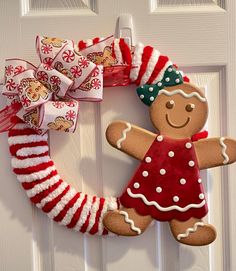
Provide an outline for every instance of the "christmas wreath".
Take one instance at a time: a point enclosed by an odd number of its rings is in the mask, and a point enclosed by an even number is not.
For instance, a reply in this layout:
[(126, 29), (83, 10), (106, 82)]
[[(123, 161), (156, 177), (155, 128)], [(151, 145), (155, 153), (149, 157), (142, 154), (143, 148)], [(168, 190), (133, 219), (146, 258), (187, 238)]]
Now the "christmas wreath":
[[(171, 94), (164, 89), (171, 89), (179, 85), (188, 84), (189, 80), (167, 56), (161, 55), (159, 51), (151, 46), (144, 46), (141, 42), (130, 49), (123, 39), (116, 39), (112, 36), (107, 38), (97, 38), (86, 41), (81, 40), (77, 44), (70, 40), (37, 36), (36, 41), (36, 49), (41, 63), (37, 66), (21, 59), (6, 59), (5, 76), (2, 86), (2, 93), (7, 99), (7, 105), (0, 113), (0, 132), (8, 131), (8, 140), (12, 161), (13, 170), (30, 200), (56, 222), (67, 227), (80, 232), (100, 235), (109, 234), (107, 228), (116, 233), (113, 226), (109, 226), (110, 221), (105, 221), (106, 228), (104, 228), (103, 221), (104, 216), (110, 211), (120, 209), (120, 198), (110, 197), (99, 197), (85, 194), (76, 190), (60, 177), (53, 161), (49, 156), (48, 135), (48, 129), (67, 132), (75, 132), (79, 113), (79, 102), (87, 101), (92, 102), (102, 102), (103, 87), (112, 86), (123, 86), (136, 83), (138, 96), (146, 105), (150, 106), (155, 103), (156, 97), (162, 93), (168, 96), (175, 94), (180, 94), (186, 98), (195, 97), (201, 102), (205, 102), (205, 98), (195, 91), (189, 94), (183, 90), (173, 90)], [(123, 235), (134, 235), (142, 233), (140, 228), (136, 227), (128, 212), (123, 209), (120, 213), (126, 223), (131, 225), (131, 232)], [(130, 123), (125, 123), (116, 142), (110, 143), (121, 149), (131, 128)], [(196, 222), (193, 228), (188, 228), (186, 233), (176, 235), (178, 240), (185, 238), (199, 227), (203, 226), (201, 222)], [(229, 157), (226, 152), (227, 146), (221, 137), (220, 144), (225, 165), (229, 162)], [(206, 131), (196, 135), (191, 135), (193, 141), (207, 137)], [(166, 105), (167, 109), (173, 108), (175, 102), (172, 100)], [(185, 110), (189, 112), (193, 110), (195, 105), (191, 104)], [(143, 161), (149, 164), (152, 160), (150, 155)], [(141, 173), (144, 179), (148, 177), (148, 170)], [(136, 180), (132, 187), (139, 189), (140, 185)], [(162, 187), (157, 187), (156, 191), (159, 195), (162, 191)], [(186, 180), (182, 178), (180, 182), (182, 186), (186, 184)], [(190, 149), (192, 145), (188, 141), (185, 148)], [(175, 153), (171, 150), (168, 157), (174, 157)], [(160, 174), (165, 175), (167, 170), (161, 169)], [(190, 161), (188, 166), (193, 167), (195, 162)], [(175, 196), (173, 201), (178, 202), (180, 197)], [(157, 141), (161, 142), (163, 138), (157, 136)]]

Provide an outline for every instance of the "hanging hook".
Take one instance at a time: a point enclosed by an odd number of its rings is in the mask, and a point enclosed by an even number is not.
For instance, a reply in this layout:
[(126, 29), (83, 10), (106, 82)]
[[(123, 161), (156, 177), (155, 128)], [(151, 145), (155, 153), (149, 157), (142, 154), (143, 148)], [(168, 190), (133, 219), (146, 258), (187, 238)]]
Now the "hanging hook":
[(130, 14), (122, 14), (118, 17), (117, 26), (117, 35), (115, 35), (119, 38), (123, 38), (130, 48), (135, 45), (134, 35), (133, 22), (132, 15)]

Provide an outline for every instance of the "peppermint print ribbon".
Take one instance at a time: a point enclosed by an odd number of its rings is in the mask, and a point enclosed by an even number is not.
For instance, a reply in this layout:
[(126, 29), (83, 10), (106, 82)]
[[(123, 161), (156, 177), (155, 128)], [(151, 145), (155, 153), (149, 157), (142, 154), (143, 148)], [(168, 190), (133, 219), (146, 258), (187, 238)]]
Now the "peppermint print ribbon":
[(24, 60), (18, 59), (7, 59), (5, 70), (5, 82), (1, 93), (7, 97), (7, 106), (0, 113), (0, 118), (1, 122), (0, 129), (0, 133), (9, 129), (14, 125), (14, 117), (15, 115), (39, 131), (50, 129), (71, 132), (75, 131), (79, 107), (79, 100), (92, 101), (102, 101), (103, 86), (103, 65), (97, 65), (89, 60), (74, 49), (73, 41), (56, 38), (51, 38), (38, 36), (36, 39), (36, 48), (41, 62), (38, 67)]
[(103, 65), (104, 68), (103, 73), (103, 81), (104, 87), (125, 86), (130, 84), (131, 82), (129, 77), (130, 73), (132, 58), (130, 49), (123, 38), (118, 39), (113, 36), (110, 36), (106, 38), (99, 38), (97, 37), (92, 40), (82, 41), (81, 39), (78, 43), (78, 47), (80, 51), (86, 58), (95, 63)]

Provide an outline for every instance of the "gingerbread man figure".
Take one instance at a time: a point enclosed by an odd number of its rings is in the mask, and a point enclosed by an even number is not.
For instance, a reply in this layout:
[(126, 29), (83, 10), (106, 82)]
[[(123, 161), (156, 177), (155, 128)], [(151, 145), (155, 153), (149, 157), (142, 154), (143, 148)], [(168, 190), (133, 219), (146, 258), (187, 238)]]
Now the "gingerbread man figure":
[(158, 135), (124, 121), (117, 121), (110, 124), (106, 132), (107, 140), (112, 146), (141, 161), (141, 163), (120, 198), (121, 208), (115, 211), (110, 211), (104, 216), (103, 223), (108, 230), (119, 235), (130, 236), (135, 236), (143, 233), (153, 219), (160, 221), (168, 221), (174, 238), (179, 242), (189, 245), (208, 245), (216, 239), (216, 230), (212, 225), (204, 223), (202, 219), (208, 212), (207, 204), (200, 175), (200, 170), (218, 166), (227, 165), (236, 161), (236, 140), (225, 137), (215, 138), (206, 138), (194, 141), (193, 136), (201, 131), (205, 124), (208, 114), (208, 106), (206, 98), (200, 89), (191, 83), (180, 82), (172, 86), (162, 86), (161, 82), (154, 85), (146, 85), (139, 87), (137, 91), (140, 98), (143, 102), (150, 106), (150, 117), (154, 126), (158, 131)]

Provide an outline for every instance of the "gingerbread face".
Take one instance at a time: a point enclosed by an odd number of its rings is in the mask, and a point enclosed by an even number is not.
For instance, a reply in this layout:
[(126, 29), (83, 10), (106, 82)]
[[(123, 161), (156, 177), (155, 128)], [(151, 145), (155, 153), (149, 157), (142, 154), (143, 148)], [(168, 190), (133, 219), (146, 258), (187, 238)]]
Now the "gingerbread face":
[(158, 96), (152, 104), (150, 108), (150, 117), (153, 124), (156, 129), (158, 129), (161, 134), (169, 136), (175, 138), (183, 138), (190, 137), (200, 131), (203, 127), (207, 119), (208, 111), (208, 107), (206, 99), (204, 95), (199, 88), (189, 83), (185, 83), (180, 85), (165, 88), (159, 92)]
[(35, 109), (27, 113), (23, 116), (25, 121), (33, 127), (37, 127), (39, 122), (39, 110), (40, 109), (36, 108)]
[(41, 98), (45, 100), (47, 100), (50, 91), (42, 84), (37, 80), (30, 78), (26, 78), (28, 79), (23, 79), (21, 82), (21, 86), (25, 88), (26, 88), (26, 95), (30, 101), (36, 102)]
[(60, 48), (66, 41), (62, 39), (58, 38), (56, 38), (44, 37), (41, 42), (45, 45), (52, 45), (52, 46)]
[(103, 53), (91, 53), (87, 55), (88, 59), (95, 63), (99, 65), (103, 65), (104, 67), (111, 66), (117, 63), (117, 61), (112, 55), (112, 50), (108, 45), (106, 48), (105, 46)]
[(63, 131), (68, 132), (69, 130), (73, 125), (74, 124), (72, 120), (66, 120), (64, 117), (60, 116), (56, 118), (54, 122), (50, 122), (47, 126), (51, 129), (59, 131)]

